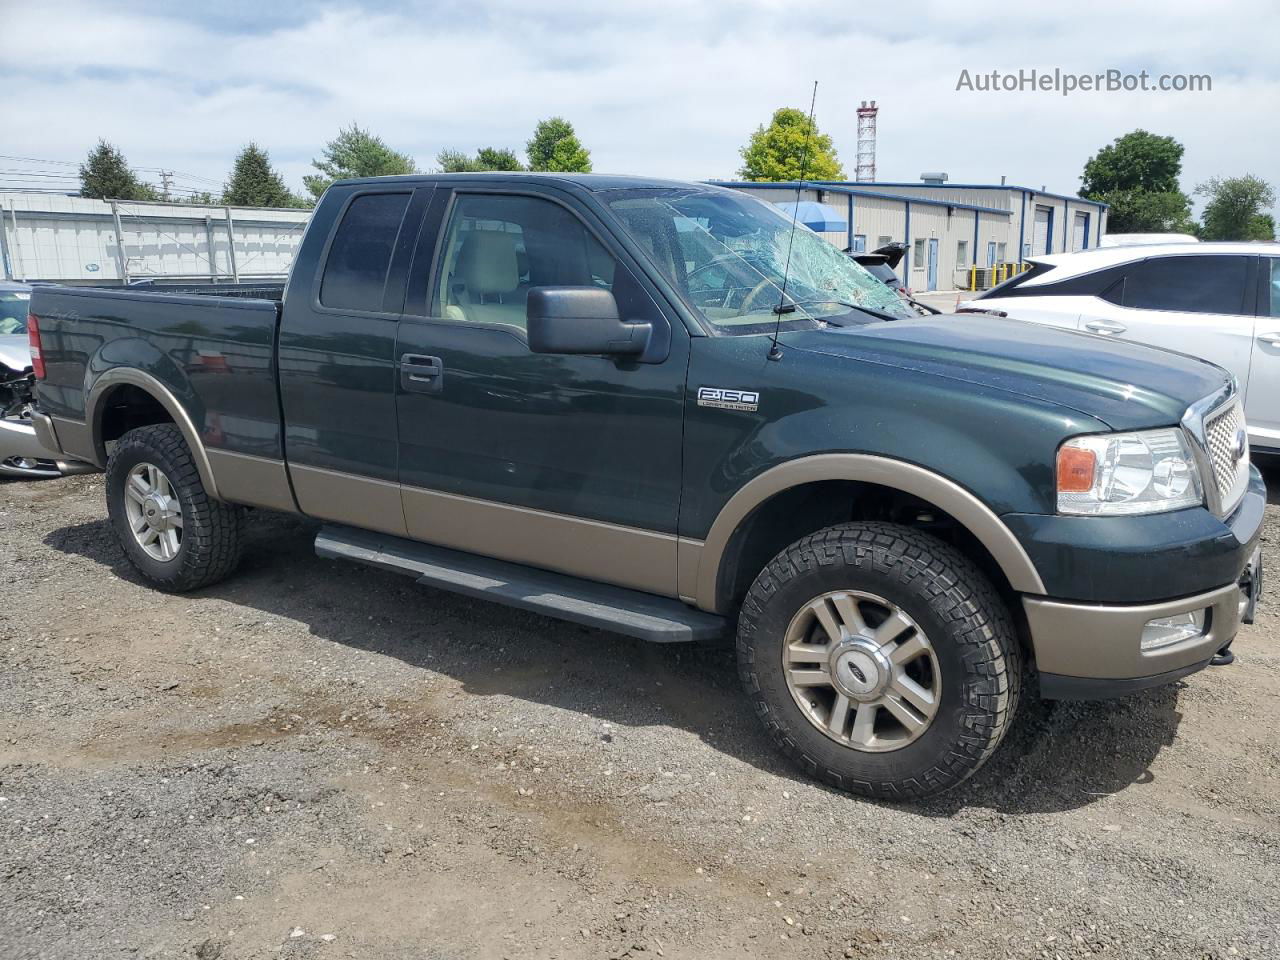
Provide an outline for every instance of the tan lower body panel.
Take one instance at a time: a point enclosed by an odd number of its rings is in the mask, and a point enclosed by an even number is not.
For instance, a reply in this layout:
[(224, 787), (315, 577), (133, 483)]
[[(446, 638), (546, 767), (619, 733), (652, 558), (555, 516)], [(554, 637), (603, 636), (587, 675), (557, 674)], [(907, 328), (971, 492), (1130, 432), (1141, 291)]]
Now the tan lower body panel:
[(236, 503), (289, 512), (296, 512), (287, 472), (282, 461), (226, 451), (208, 447), (206, 451), (219, 495), (222, 499)]
[(526, 564), (668, 597), (677, 596), (677, 540), (676, 536), (411, 487), (403, 487), (404, 512), (410, 538), (513, 562)]
[[(1022, 598), (1039, 670), (1043, 673), (1082, 678), (1121, 679), (1140, 678), (1162, 674), (1206, 660), (1234, 636), (1239, 626), (1240, 588), (1233, 583), (1210, 592), (1176, 600), (1136, 605), (1099, 605), (1059, 601), (1030, 597)], [(1151, 620), (1202, 610), (1207, 611), (1208, 630), (1201, 636), (1150, 651), (1142, 651), (1140, 644), (1144, 626)]]
[(702, 541), (679, 537), (677, 545), (677, 553), (678, 595), (681, 600), (697, 607), (698, 570), (704, 544)]
[(94, 463), (101, 468), (106, 465), (98, 462), (91, 432), (86, 422), (51, 416), (50, 418), (61, 449), (68, 457)]
[(306, 515), (351, 525), (356, 527), (406, 537), (407, 532), (399, 484), (320, 468), (290, 464), (289, 468), (298, 505)]

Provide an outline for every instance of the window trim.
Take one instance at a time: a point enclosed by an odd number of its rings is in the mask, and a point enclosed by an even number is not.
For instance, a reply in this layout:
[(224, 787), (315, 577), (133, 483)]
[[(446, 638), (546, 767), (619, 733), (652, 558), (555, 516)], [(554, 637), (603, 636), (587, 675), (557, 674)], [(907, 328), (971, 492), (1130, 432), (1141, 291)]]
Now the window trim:
[(410, 216), (414, 215), (421, 219), (424, 211), (415, 203), (422, 189), (421, 185), (397, 184), (352, 191), (345, 199), (333, 222), (318, 260), (312, 286), (311, 307), (313, 312), (321, 314), (391, 320), (399, 319), (401, 311), (347, 309), (325, 305), (321, 300), (321, 289), (332, 246), (350, 208), (357, 198), (369, 195), (402, 194), (408, 198), (400, 224), (391, 246), (391, 253), (382, 289), (382, 307), (386, 306), (385, 300), (388, 287), (396, 261), (399, 244)]

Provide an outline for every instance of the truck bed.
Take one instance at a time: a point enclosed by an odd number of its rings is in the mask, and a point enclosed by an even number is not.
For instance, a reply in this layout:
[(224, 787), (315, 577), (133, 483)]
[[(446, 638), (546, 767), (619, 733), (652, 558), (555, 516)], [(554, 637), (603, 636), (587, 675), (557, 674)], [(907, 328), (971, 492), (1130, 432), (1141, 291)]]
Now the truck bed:
[(155, 379), (179, 402), (208, 448), (277, 459), (283, 456), (274, 349), (281, 304), (278, 288), (261, 288), (264, 296), (246, 297), (244, 289), (225, 290), (227, 285), (189, 285), (178, 291), (160, 285), (111, 289), (49, 286), (34, 290), (30, 308), (38, 321), (47, 374), (41, 389), (41, 410), (58, 420), (83, 425), (90, 413), (87, 385), (96, 383), (114, 367), (134, 368)]

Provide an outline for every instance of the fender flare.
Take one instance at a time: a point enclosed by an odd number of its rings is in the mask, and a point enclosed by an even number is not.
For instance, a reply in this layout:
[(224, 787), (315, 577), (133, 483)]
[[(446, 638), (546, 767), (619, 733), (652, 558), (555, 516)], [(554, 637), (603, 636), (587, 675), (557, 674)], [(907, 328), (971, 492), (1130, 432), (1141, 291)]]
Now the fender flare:
[(950, 514), (986, 547), (1014, 589), (1021, 593), (1044, 595), (1046, 588), (1028, 554), (999, 516), (967, 489), (931, 470), (903, 461), (868, 454), (819, 454), (788, 461), (766, 470), (739, 489), (722, 508), (697, 554), (695, 596), (699, 609), (716, 610), (718, 588), (725, 552), (731, 539), (744, 520), (761, 504), (784, 490), (809, 483), (834, 480), (862, 481), (894, 489), (917, 497)]
[(194, 422), (170, 389), (155, 377), (136, 368), (115, 367), (106, 371), (95, 380), (89, 392), (86, 404), (86, 423), (90, 429), (98, 465), (105, 468), (107, 457), (105, 442), (102, 438), (102, 423), (103, 403), (115, 387), (127, 384), (140, 388), (164, 407), (180, 430), (190, 449), (206, 493), (215, 500), (220, 498), (206, 449)]

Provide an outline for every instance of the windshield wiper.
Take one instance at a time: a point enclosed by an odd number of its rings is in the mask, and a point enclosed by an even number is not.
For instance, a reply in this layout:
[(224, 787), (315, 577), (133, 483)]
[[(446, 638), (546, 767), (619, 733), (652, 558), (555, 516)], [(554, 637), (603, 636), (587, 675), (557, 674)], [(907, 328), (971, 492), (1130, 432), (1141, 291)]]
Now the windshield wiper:
[[(896, 321), (904, 318), (895, 316), (886, 312), (862, 305), (836, 299), (813, 299), (798, 302), (797, 306), (803, 306), (807, 304), (826, 303), (838, 304), (852, 310), (856, 310), (885, 321)], [(823, 321), (828, 318), (815, 318)]]
[(895, 316), (886, 312), (860, 305), (855, 305), (855, 309), (881, 320), (893, 322), (907, 318)]
[(905, 297), (904, 299), (913, 306), (923, 309), (932, 315), (940, 315), (942, 311), (929, 305), (910, 297)]

